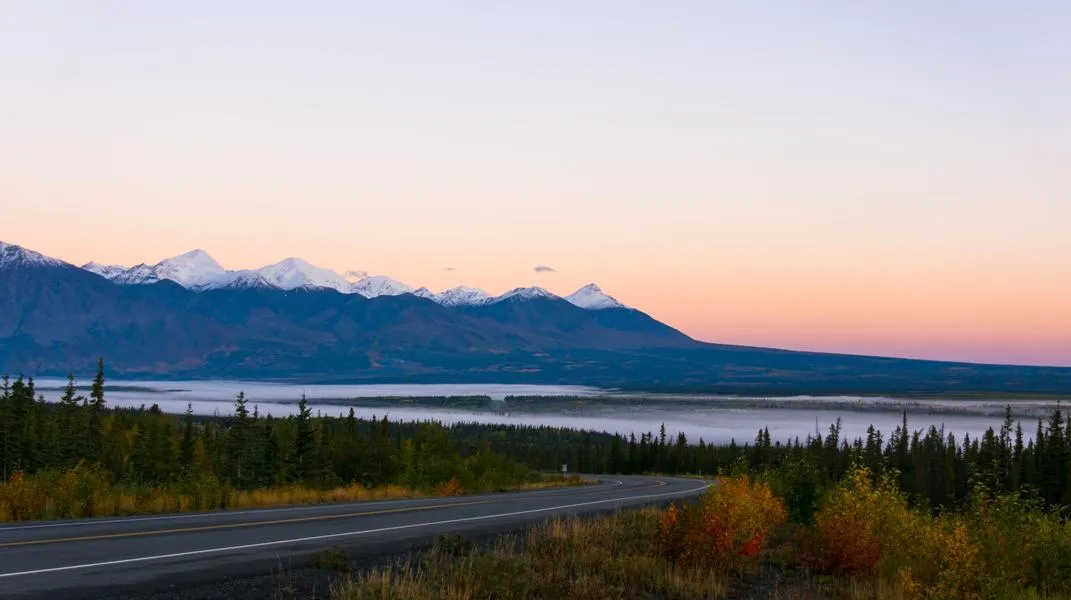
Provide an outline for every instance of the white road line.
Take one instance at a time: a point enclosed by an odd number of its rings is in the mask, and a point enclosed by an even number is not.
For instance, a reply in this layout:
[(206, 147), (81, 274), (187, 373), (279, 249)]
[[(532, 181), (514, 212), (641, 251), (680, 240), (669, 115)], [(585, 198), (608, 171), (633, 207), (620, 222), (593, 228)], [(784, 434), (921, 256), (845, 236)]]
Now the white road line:
[(396, 526), (373, 529), (305, 537), (191, 551), (100, 562), (7, 573), (0, 573), (0, 579), (31, 575), (59, 572), (183, 557), (219, 553), (265, 547), (371, 534), (398, 530), (437, 526), (537, 513), (594, 505), (635, 500), (661, 498), (673, 496), (682, 496), (707, 489), (711, 484), (706, 482), (703, 486), (683, 491), (635, 496), (578, 503), (512, 512)]
[[(432, 497), (373, 500), (339, 503), (312, 504), (279, 508), (262, 508), (243, 510), (223, 510), (208, 512), (182, 513), (162, 516), (132, 517), (113, 519), (93, 519), (62, 522), (0, 527), (0, 533), (5, 532), (63, 527), (74, 527), (107, 524), (148, 522), (181, 519), (218, 518), (241, 515), (304, 511), (314, 512), (324, 510), (351, 508), (356, 505), (367, 506), (388, 503), (398, 504), (448, 500), (449, 498), (430, 496)], [(553, 488), (531, 491), (504, 492), (511, 497), (526, 497), (539, 496), (571, 490), (589, 490), (599, 486), (591, 487), (575, 487)], [(601, 480), (608, 482), (612, 482), (612, 486), (623, 485), (620, 480)], [(487, 495), (482, 494), (475, 496), (467, 496), (466, 498), (479, 498)]]

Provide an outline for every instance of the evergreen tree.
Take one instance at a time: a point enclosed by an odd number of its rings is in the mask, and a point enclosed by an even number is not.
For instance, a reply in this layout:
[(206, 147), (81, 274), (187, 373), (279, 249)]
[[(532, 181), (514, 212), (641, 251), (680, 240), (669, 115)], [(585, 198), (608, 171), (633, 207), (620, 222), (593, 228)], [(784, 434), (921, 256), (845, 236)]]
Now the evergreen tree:
[(104, 447), (103, 436), (103, 415), (106, 405), (104, 394), (104, 361), (101, 357), (98, 362), (96, 374), (91, 389), (89, 405), (89, 416), (87, 421), (86, 442), (86, 453), (95, 460), (99, 460)]
[(14, 425), (13, 406), (9, 376), (5, 375), (0, 381), (0, 473), (1, 481), (7, 481), (12, 470), (13, 458)]
[(179, 451), (179, 468), (184, 476), (189, 477), (192, 473), (195, 467), (194, 463), (196, 442), (195, 437), (195, 423), (192, 408), (192, 403), (188, 403), (183, 419), (182, 428), (182, 436)]
[(311, 424), (311, 413), (304, 393), (298, 405), (298, 413), (295, 419), (295, 429), (296, 433), (293, 451), (291, 456), (292, 478), (296, 481), (308, 483), (312, 482), (315, 470), (315, 460), (314, 456), (315, 446), (314, 436)]

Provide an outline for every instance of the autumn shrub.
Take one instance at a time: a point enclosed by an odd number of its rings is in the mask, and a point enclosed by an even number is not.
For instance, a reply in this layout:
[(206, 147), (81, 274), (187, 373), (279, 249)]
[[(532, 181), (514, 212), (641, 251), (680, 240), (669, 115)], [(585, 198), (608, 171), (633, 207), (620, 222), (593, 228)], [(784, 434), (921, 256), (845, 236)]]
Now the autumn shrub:
[(783, 502), (773, 495), (768, 485), (753, 480), (746, 475), (723, 478), (696, 503), (679, 507), (672, 504), (660, 517), (658, 539), (663, 553), (679, 564), (739, 571), (755, 563), (757, 556), (765, 547), (774, 529), (786, 521), (787, 515)]
[(966, 511), (946, 513), (936, 517), (923, 510), (910, 508), (904, 496), (886, 479), (874, 482), (866, 468), (854, 469), (824, 501), (804, 542), (806, 560), (815, 570), (828, 574), (873, 576), (880, 585), (899, 590), (901, 597), (955, 600), (1028, 597), (1032, 594), (1048, 597), (1071, 592), (1071, 526), (1060, 517), (1014, 495), (992, 498), (980, 494)]
[(465, 494), (465, 489), (459, 480), (455, 477), (440, 485), (437, 489), (437, 495), (444, 496), (457, 496)]
[(895, 575), (913, 560), (914, 553), (902, 554), (919, 543), (923, 523), (891, 480), (884, 478), (875, 483), (866, 467), (857, 467), (827, 496), (814, 517), (814, 522), (804, 541), (806, 561), (818, 572), (842, 575), (877, 574), (880, 566), (885, 574)]

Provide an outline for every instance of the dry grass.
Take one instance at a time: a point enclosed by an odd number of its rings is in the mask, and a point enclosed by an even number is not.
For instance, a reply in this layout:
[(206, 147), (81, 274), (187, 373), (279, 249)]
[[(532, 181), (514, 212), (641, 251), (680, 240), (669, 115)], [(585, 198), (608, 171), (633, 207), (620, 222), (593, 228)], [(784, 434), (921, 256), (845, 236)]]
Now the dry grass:
[[(253, 490), (238, 490), (222, 484), (212, 478), (163, 486), (124, 486), (114, 484), (100, 472), (85, 468), (76, 468), (61, 474), (43, 473), (28, 477), (17, 474), (8, 481), (0, 483), (0, 522), (187, 512), (203, 510), (270, 507), (397, 499), (459, 494), (469, 491), (455, 486), (434, 490), (418, 490), (395, 484), (373, 487), (366, 487), (355, 484), (326, 489), (316, 489), (294, 484)], [(536, 481), (507, 486), (508, 490), (528, 490), (585, 484), (586, 480), (576, 477), (563, 478), (559, 475)]]
[(510, 537), (501, 537), (494, 548), (486, 551), (459, 554), (437, 546), (419, 563), (409, 563), (376, 570), (341, 583), (332, 592), (333, 600), (397, 600), (436, 599), (447, 600), (545, 598), (567, 598), (575, 600), (663, 598), (668, 599), (707, 598), (726, 598), (729, 590), (729, 579), (709, 569), (689, 569), (675, 566), (653, 549), (652, 542), (656, 537), (660, 512), (653, 508), (592, 519), (553, 520), (535, 527), (523, 541)]

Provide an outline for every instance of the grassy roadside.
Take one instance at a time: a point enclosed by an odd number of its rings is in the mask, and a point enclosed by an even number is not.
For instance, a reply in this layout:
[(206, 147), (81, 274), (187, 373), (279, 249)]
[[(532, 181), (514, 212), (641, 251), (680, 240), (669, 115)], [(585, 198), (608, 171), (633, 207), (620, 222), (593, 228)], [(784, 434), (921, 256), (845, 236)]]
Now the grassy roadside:
[(892, 600), (1071, 599), (1071, 520), (1016, 496), (979, 496), (970, 507), (937, 515), (908, 505), (902, 494), (881, 477), (876, 479), (864, 468), (857, 468), (823, 499), (809, 522), (789, 522), (790, 510), (766, 483), (743, 476), (725, 477), (702, 498), (688, 505), (640, 509), (602, 517), (557, 519), (533, 527), (527, 535), (501, 537), (487, 548), (477, 549), (458, 536), (441, 537), (434, 548), (417, 559), (344, 577), (331, 588), (331, 600), (436, 600), (568, 598), (572, 600), (673, 600), (691, 598)]
[(162, 486), (134, 486), (111, 483), (106, 477), (90, 469), (74, 469), (60, 474), (43, 473), (32, 476), (15, 475), (9, 481), (0, 483), (0, 522), (175, 513), (207, 510), (260, 508), (345, 502), (450, 496), (489, 492), (534, 490), (590, 483), (579, 476), (543, 475), (534, 480), (498, 486), (463, 485), (454, 478), (437, 487), (420, 489), (396, 484), (368, 487), (357, 484), (318, 489), (295, 484), (248, 490), (239, 490), (211, 479), (205, 479)]
[(730, 579), (713, 571), (679, 566), (653, 550), (651, 543), (658, 535), (660, 510), (649, 508), (590, 519), (575, 518), (549, 521), (535, 527), (525, 537), (503, 536), (490, 549), (475, 551), (461, 537), (441, 537), (435, 547), (419, 560), (374, 570), (343, 581), (332, 589), (332, 600), (411, 600), (433, 598), (448, 600), (483, 598), (567, 598), (578, 600), (613, 598), (628, 599), (664, 598), (671, 599), (702, 598), (724, 598), (728, 595)]

